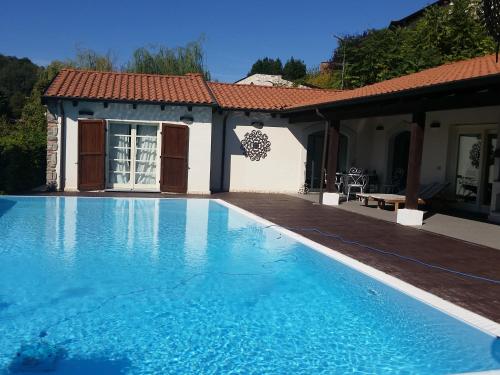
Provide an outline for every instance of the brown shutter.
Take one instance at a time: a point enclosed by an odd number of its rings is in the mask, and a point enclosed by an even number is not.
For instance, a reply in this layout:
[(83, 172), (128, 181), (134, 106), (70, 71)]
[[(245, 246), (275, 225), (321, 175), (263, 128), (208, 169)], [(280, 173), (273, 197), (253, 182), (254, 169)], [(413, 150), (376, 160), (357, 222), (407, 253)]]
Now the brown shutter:
[(105, 187), (105, 120), (78, 120), (78, 190), (103, 190)]
[(161, 173), (160, 190), (164, 192), (187, 193), (188, 164), (189, 130), (185, 125), (162, 124), (162, 136), (161, 159)]

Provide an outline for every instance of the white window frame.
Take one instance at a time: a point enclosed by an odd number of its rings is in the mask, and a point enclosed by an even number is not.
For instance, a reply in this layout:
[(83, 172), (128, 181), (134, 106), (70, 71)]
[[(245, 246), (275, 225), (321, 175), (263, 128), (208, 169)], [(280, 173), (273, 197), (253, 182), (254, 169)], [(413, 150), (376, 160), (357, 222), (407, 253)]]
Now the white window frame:
[[(161, 123), (157, 121), (140, 121), (118, 120), (110, 119), (106, 121), (106, 164), (105, 168), (106, 178), (106, 190), (121, 191), (160, 191), (161, 159), (161, 154), (160, 156), (162, 142), (161, 133)], [(131, 125), (130, 146), (131, 153), (130, 166), (130, 178), (128, 184), (123, 184), (111, 183), (109, 178), (110, 146), (110, 126), (114, 124), (124, 124)], [(136, 157), (136, 142), (137, 136), (136, 134), (137, 126), (156, 126), (157, 130), (156, 137), (157, 137), (156, 162), (156, 167), (155, 184), (136, 184), (135, 181)]]

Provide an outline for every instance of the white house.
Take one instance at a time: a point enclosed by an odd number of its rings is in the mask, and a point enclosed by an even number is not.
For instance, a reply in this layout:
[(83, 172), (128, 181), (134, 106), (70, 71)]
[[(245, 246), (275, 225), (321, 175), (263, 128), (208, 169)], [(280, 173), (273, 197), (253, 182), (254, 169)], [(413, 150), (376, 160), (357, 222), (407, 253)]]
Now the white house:
[(253, 74), (234, 82), (237, 84), (253, 85), (266, 86), (291, 87), (309, 88), (308, 86), (302, 85), (297, 85), (293, 82), (289, 80), (284, 79), (281, 75), (259, 74)]
[[(500, 207), (500, 152), (497, 143), (500, 119), (500, 66), (492, 55), (442, 66), (358, 89), (342, 91), (204, 82), (202, 75), (168, 76), (64, 70), (54, 79), (44, 96), (48, 109), (48, 156), (47, 183), (57, 189), (66, 191), (95, 190), (159, 191), (197, 194), (221, 191), (270, 192), (297, 192), (306, 181), (316, 189), (321, 183), (325, 128), (328, 132), (328, 150), (324, 161), (328, 177), (355, 165), (378, 177), (373, 189), (382, 189), (384, 184), (391, 184), (394, 172), (402, 169), (406, 183), (407, 207), (417, 209), (419, 185), (434, 182), (449, 182), (448, 196), (464, 209), (487, 212), (493, 220), (498, 218)], [(326, 191), (335, 192), (334, 178), (327, 178)]]

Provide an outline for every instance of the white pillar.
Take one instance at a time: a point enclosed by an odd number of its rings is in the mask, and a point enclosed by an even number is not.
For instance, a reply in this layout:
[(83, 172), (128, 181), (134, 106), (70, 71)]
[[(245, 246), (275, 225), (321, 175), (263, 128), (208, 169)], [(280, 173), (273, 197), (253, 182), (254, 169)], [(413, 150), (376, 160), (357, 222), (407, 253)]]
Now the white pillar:
[(323, 195), (323, 204), (325, 205), (334, 206), (338, 206), (340, 202), (340, 194), (338, 193), (325, 192)]
[(406, 226), (419, 226), (423, 225), (423, 218), (424, 212), (417, 209), (398, 209), (397, 214), (397, 223)]

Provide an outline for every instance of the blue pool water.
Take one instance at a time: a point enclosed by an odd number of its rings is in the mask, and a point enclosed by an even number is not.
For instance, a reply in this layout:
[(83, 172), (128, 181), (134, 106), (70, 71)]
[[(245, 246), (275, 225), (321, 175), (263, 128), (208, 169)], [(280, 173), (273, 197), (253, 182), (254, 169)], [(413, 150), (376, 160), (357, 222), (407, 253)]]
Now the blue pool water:
[[(260, 374), (443, 374), (498, 369), (500, 365), (494, 358), (492, 337), (326, 257), (287, 237), (213, 201), (205, 200), (165, 200), (149, 199), (0, 197), (0, 375), (24, 371), (39, 373), (42, 368), (56, 374), (202, 374), (225, 373)], [(19, 359), (40, 349), (52, 355), (31, 363)]]

